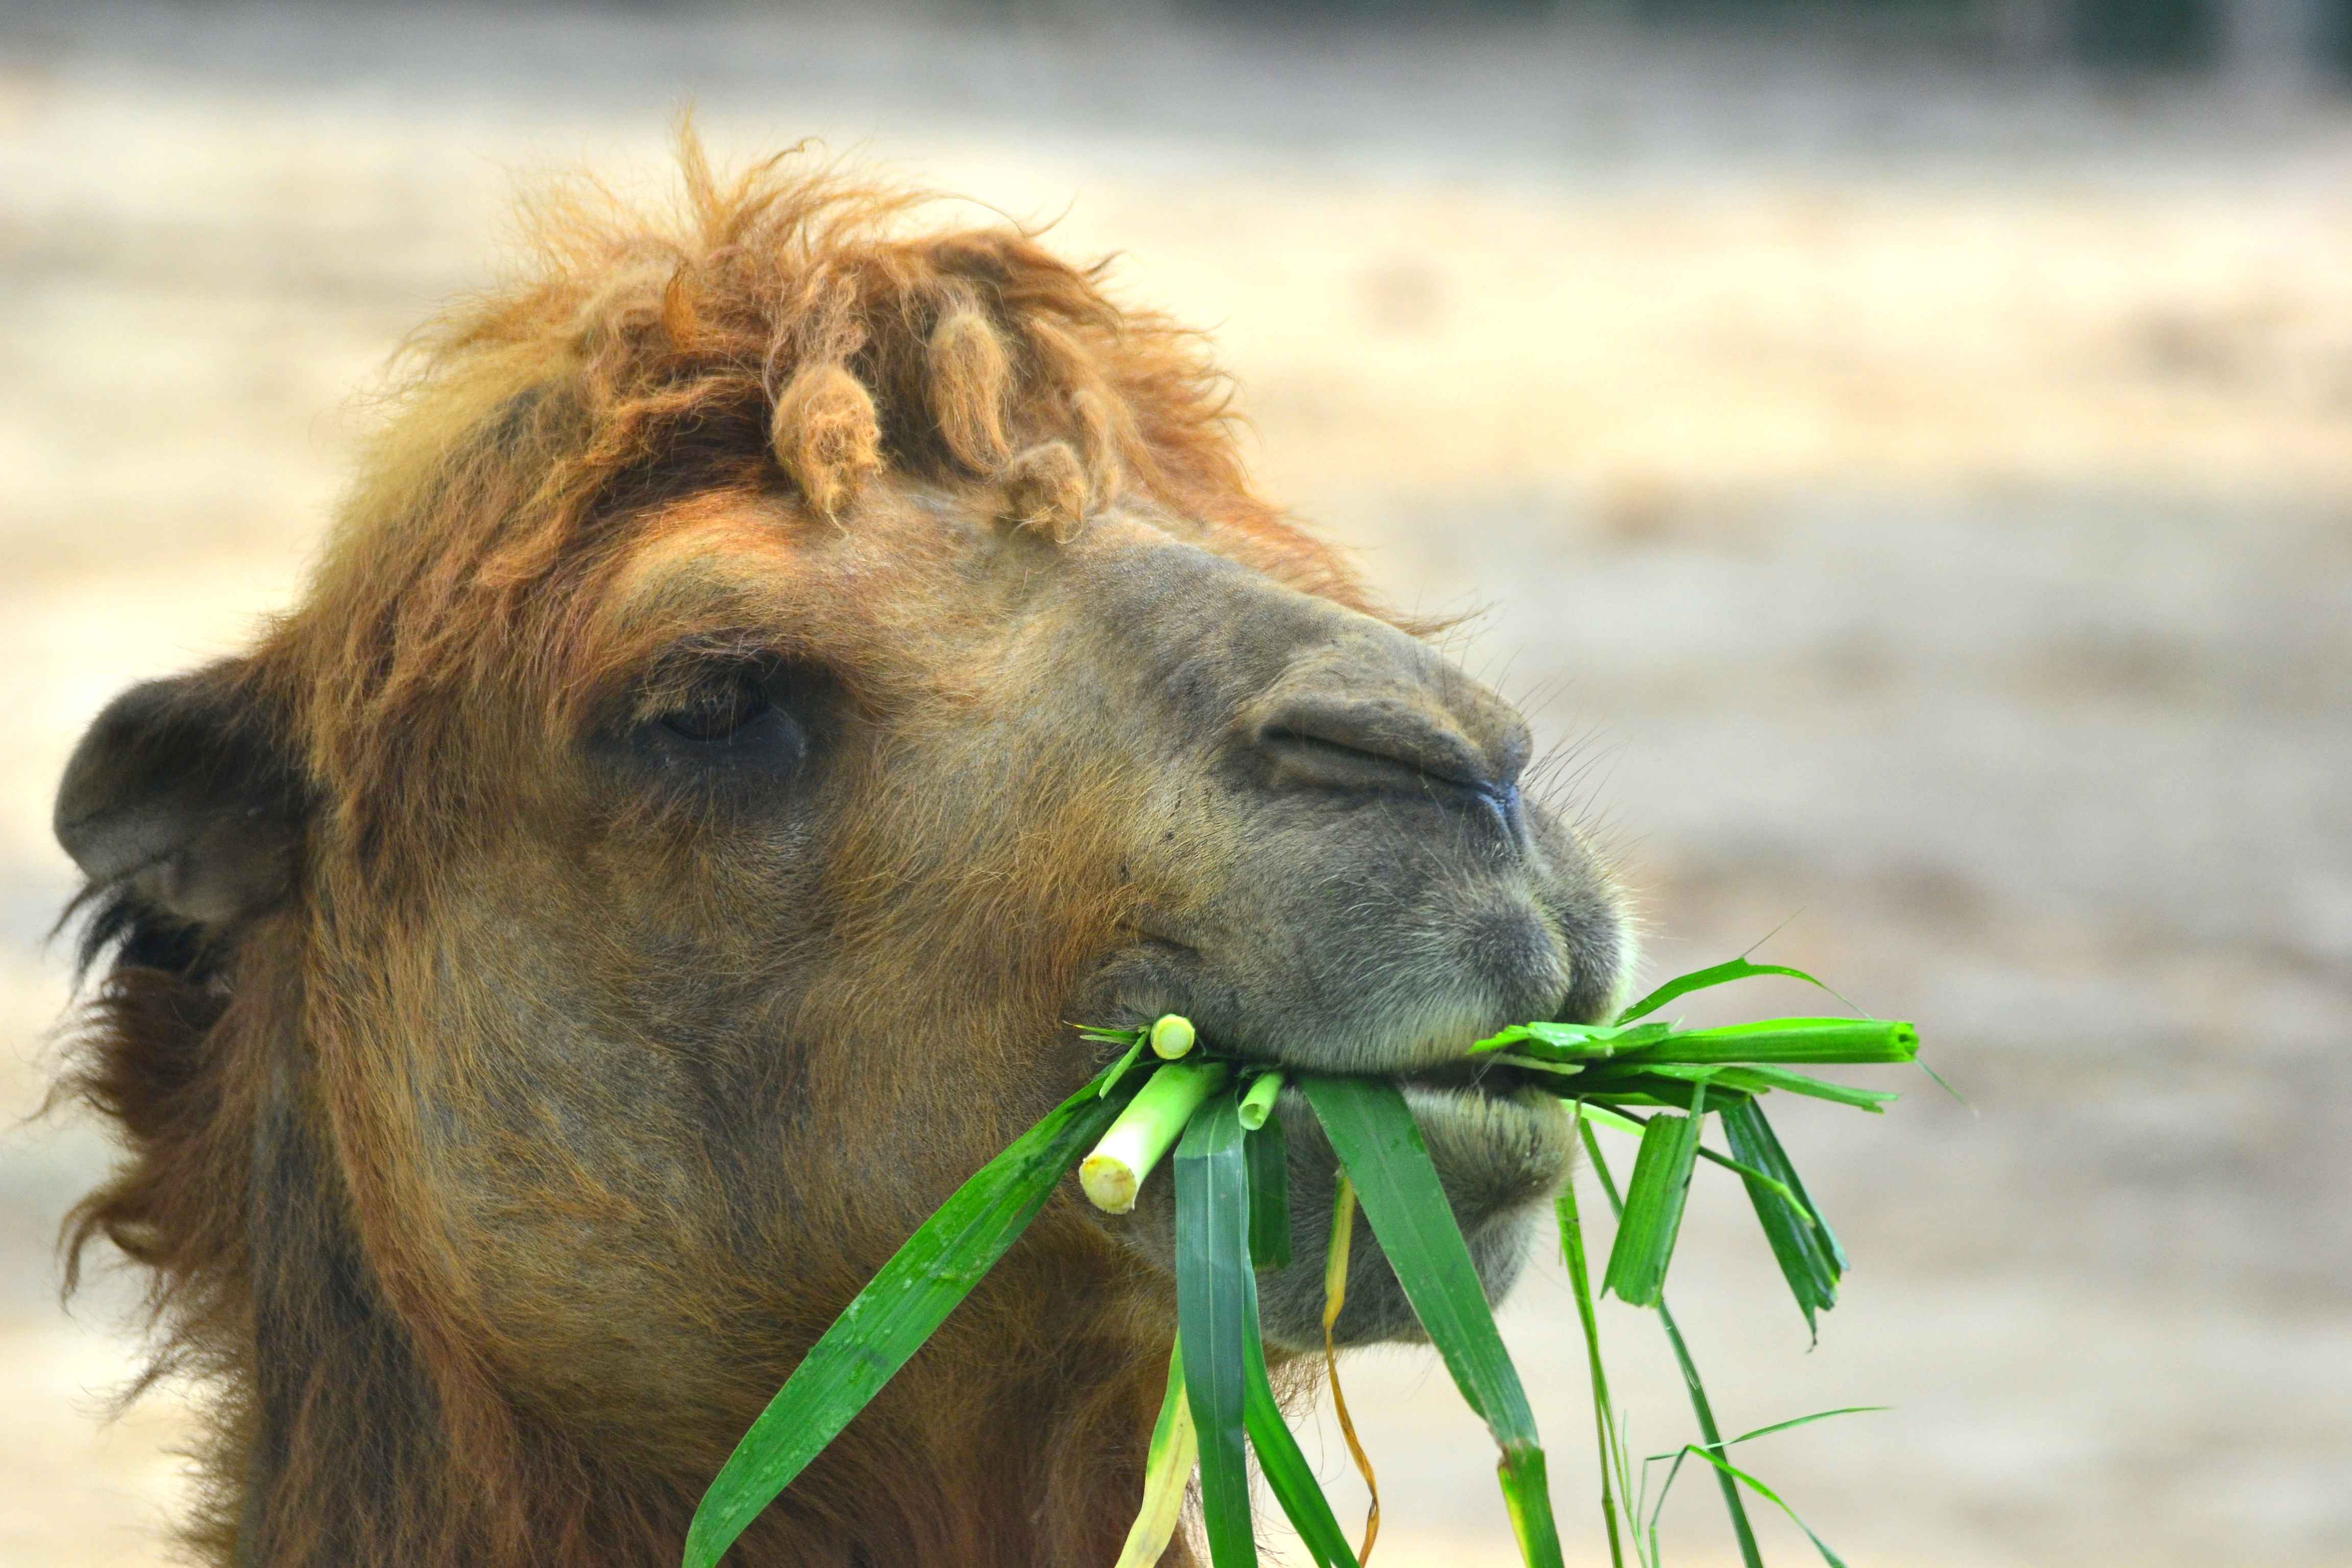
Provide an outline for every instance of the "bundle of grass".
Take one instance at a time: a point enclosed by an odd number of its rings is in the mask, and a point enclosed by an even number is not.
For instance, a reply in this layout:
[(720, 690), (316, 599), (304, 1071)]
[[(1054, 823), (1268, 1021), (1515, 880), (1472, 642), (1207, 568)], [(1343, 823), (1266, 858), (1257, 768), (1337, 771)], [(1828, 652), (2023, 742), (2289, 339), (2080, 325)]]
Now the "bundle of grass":
[[(853, 1300), (750, 1429), (701, 1501), (686, 1545), (687, 1568), (708, 1568), (906, 1362), (1013, 1242), (1075, 1165), (1088, 1200), (1113, 1213), (1131, 1208), (1139, 1187), (1173, 1150), (1179, 1325), (1139, 1510), (1117, 1568), (1148, 1568), (1168, 1546), (1196, 1467), (1213, 1568), (1256, 1563), (1247, 1452), (1319, 1568), (1360, 1568), (1352, 1548), (1275, 1400), (1260, 1331), (1255, 1270), (1287, 1266), (1291, 1251), (1279, 1071), (1222, 1058), (1178, 1016), (1140, 1029), (1085, 1031), (1119, 1056), (950, 1196)], [(1601, 1289), (1658, 1313), (1688, 1386), (1703, 1440), (1678, 1450), (1654, 1500), (1638, 1481), (1608, 1394), (1581, 1221), (1572, 1183), (1558, 1199), (1561, 1240), (1588, 1351), (1612, 1563), (1657, 1563), (1658, 1511), (1687, 1458), (1715, 1468), (1745, 1563), (1762, 1568), (1739, 1489), (1787, 1504), (1725, 1455), (1734, 1444), (1845, 1411), (1806, 1416), (1725, 1440), (1663, 1292), (1690, 1183), (1701, 1158), (1732, 1171), (1745, 1185), (1771, 1250), (1810, 1327), (1832, 1304), (1847, 1259), (1768, 1122), (1760, 1100), (1782, 1091), (1876, 1112), (1894, 1095), (1820, 1079), (1800, 1066), (1916, 1061), (1918, 1038), (1908, 1023), (1807, 1016), (1688, 1031), (1650, 1017), (1688, 993), (1754, 975), (1812, 976), (1741, 958), (1666, 982), (1605, 1025), (1527, 1023), (1477, 1043), (1474, 1057), (1563, 1099), (1579, 1119), (1587, 1156), (1618, 1221)], [(1294, 1080), (1342, 1164), (1326, 1279), (1326, 1338), (1342, 1306), (1354, 1210), (1360, 1204), (1414, 1311), (1465, 1401), (1494, 1435), (1507, 1512), (1528, 1568), (1559, 1568), (1563, 1561), (1533, 1414), (1419, 1131), (1397, 1085), (1385, 1079), (1305, 1074)], [(1593, 1129), (1625, 1131), (1641, 1142), (1622, 1198)], [(1722, 1122), (1727, 1155), (1701, 1142), (1708, 1115)], [(1343, 1429), (1369, 1483), (1371, 1472), (1340, 1404)], [(1832, 1568), (1840, 1559), (1806, 1528)], [(1378, 1526), (1377, 1489), (1364, 1552)]]

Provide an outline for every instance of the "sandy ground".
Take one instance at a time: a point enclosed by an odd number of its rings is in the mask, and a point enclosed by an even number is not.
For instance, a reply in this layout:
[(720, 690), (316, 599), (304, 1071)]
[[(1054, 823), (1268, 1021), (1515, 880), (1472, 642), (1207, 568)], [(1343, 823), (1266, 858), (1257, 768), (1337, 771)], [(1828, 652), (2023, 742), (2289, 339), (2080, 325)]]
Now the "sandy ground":
[[(1757, 1463), (1853, 1563), (1915, 1565), (2352, 1564), (2352, 1082), (2342, 1021), (2352, 1000), (2352, 117), (2327, 105), (2135, 93), (1851, 53), (1832, 58), (1572, 30), (1334, 39), (1060, 23), (980, 33), (937, 22), (355, 15), (215, 8), (0, 16), (0, 1115), (36, 1106), (66, 979), (41, 939), (68, 881), (47, 833), (47, 793), (79, 726), (112, 689), (232, 646), (294, 590), (388, 347), (436, 300), (488, 275), (514, 182), (581, 159), (656, 182), (666, 120), (689, 90), (719, 148), (749, 154), (813, 132), (1057, 228), (1071, 251), (1122, 250), (1125, 291), (1214, 328), (1256, 423), (1268, 484), (1367, 555), (1392, 595), (1429, 610), (1485, 606), (1461, 647), (1562, 746), (1553, 787), (1601, 826), (1643, 891), (1660, 970), (1723, 956), (1789, 920), (1769, 952), (1826, 971), (1874, 1009), (1912, 1015), (1977, 1114), (1916, 1092), (1885, 1122), (1792, 1110), (1790, 1140), (1860, 1265), (1811, 1355), (1735, 1193), (1701, 1182), (1676, 1294), (1728, 1425), (1857, 1403), (1896, 1408), (1771, 1439)], [(156, 1562), (185, 1413), (169, 1394), (99, 1421), (131, 1362), (104, 1289), (71, 1321), (57, 1310), (48, 1237), (106, 1155), (89, 1128), (48, 1121), (0, 1138), (0, 1563)], [(1393, 1565), (1507, 1562), (1486, 1444), (1425, 1356), (1366, 1355), (1351, 1384), (1386, 1481)], [(1563, 1516), (1589, 1519), (1583, 1384), (1562, 1284), (1539, 1275), (1506, 1314), (1549, 1432)], [(1615, 1307), (1607, 1323), (1642, 1446), (1679, 1441), (1686, 1418), (1652, 1324)], [(1674, 1562), (1727, 1560), (1710, 1500), (1695, 1485), (1669, 1513)], [(1344, 1494), (1339, 1447), (1310, 1441)]]

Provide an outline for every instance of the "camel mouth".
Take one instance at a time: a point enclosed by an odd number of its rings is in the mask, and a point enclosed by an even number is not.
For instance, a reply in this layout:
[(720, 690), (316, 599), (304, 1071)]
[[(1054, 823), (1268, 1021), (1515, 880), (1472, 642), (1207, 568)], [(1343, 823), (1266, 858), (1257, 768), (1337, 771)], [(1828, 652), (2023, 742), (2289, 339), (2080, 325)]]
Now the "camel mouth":
[(1516, 1100), (1524, 1090), (1538, 1087), (1536, 1074), (1485, 1056), (1465, 1056), (1458, 1058), (1391, 1074), (1369, 1075), (1386, 1079), (1407, 1089), (1494, 1100)]
[[(1360, 1042), (1357, 1053), (1271, 1052), (1241, 1048), (1252, 1032), (1212, 1026), (1199, 1003), (1212, 994), (1206, 986), (1130, 993), (1118, 1011), (1128, 1026), (1147, 1023), (1160, 1012), (1185, 1012), (1199, 1027), (1195, 1051), (1238, 1066), (1279, 1071), (1290, 1078), (1276, 1101), (1286, 1146), (1293, 1254), (1288, 1268), (1259, 1270), (1262, 1324), (1268, 1342), (1300, 1353), (1321, 1348), (1328, 1241), (1339, 1171), (1337, 1154), (1297, 1079), (1311, 1074), (1353, 1075), (1394, 1085), (1402, 1094), (1492, 1300), (1506, 1294), (1530, 1254), (1535, 1219), (1570, 1175), (1576, 1142), (1574, 1117), (1538, 1074), (1470, 1052), (1470, 1045), (1502, 1026), (1486, 1015), (1509, 1005), (1450, 1009), (1443, 1031), (1401, 1029)], [(1375, 1234), (1359, 1235), (1358, 1258), (1336, 1338), (1344, 1344), (1416, 1340), (1421, 1336), (1415, 1313), (1386, 1265)], [(1155, 1180), (1143, 1183), (1132, 1215), (1095, 1215), (1129, 1246), (1172, 1274), (1174, 1265), (1175, 1183)]]

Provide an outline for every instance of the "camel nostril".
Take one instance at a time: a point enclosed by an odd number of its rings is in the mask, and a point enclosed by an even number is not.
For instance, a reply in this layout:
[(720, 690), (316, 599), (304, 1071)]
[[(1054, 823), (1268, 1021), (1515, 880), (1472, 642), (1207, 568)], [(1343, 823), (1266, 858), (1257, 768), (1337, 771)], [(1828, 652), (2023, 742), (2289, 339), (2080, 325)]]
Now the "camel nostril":
[(1255, 728), (1255, 744), (1272, 762), (1276, 784), (1386, 793), (1427, 794), (1435, 791), (1477, 797), (1510, 825), (1518, 816), (1517, 780), (1525, 749), (1506, 744), (1496, 758), (1446, 718), (1421, 705), (1392, 698), (1315, 694), (1296, 698), (1265, 718)]

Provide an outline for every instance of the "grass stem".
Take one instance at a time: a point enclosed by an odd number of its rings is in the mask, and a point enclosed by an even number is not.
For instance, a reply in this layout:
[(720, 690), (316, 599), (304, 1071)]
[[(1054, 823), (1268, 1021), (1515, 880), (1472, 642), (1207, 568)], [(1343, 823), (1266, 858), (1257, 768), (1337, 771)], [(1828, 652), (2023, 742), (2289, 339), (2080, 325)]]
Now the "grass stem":
[(1230, 1070), (1224, 1064), (1196, 1061), (1166, 1064), (1159, 1067), (1079, 1166), (1081, 1185), (1090, 1202), (1106, 1212), (1120, 1214), (1131, 1212), (1140, 1184), (1176, 1142), (1194, 1111), (1228, 1081)]
[[(1662, 1326), (1675, 1356), (1705, 1443), (1714, 1451), (1721, 1452), (1723, 1439), (1694, 1361), (1662, 1292), (1655, 1302)], [(1760, 1551), (1734, 1479), (1717, 1467), (1717, 1475), (1745, 1568), (1763, 1568)], [(1619, 1194), (1589, 1123), (1580, 1121), (1580, 1128), (1591, 1165), (1613, 1213), (1622, 1214)]]
[(1601, 1480), (1601, 1506), (1613, 1568), (1623, 1568), (1624, 1561), (1618, 1509), (1612, 1478), (1617, 1444), (1613, 1410), (1599, 1342), (1594, 1301), (1578, 1204), (1572, 1176), (1556, 1202), (1559, 1227), (1587, 1351)]
[(1266, 1123), (1285, 1081), (1285, 1074), (1276, 1070), (1266, 1070), (1252, 1079), (1241, 1100), (1239, 1114), (1244, 1128), (1255, 1132)]
[(1191, 1020), (1182, 1015), (1170, 1014), (1158, 1018), (1150, 1028), (1148, 1038), (1152, 1052), (1164, 1060), (1173, 1060), (1188, 1055), (1196, 1042), (1196, 1031)]

